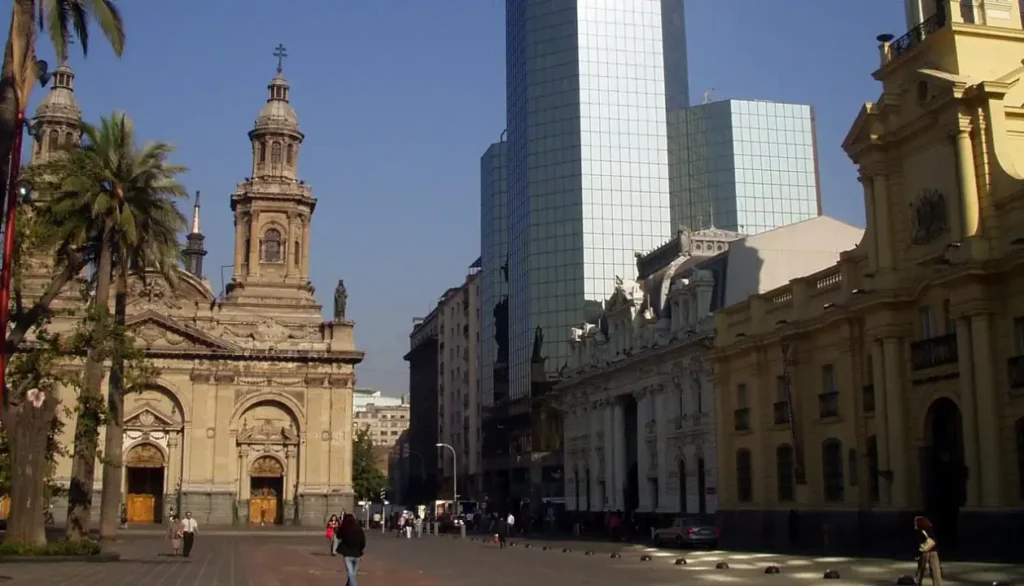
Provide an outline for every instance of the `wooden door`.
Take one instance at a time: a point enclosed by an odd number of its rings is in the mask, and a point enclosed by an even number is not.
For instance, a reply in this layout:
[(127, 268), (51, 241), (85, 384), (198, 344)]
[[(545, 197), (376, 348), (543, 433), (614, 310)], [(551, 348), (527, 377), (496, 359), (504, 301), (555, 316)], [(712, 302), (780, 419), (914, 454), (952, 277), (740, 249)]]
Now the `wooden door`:
[(250, 524), (275, 524), (277, 516), (277, 501), (276, 497), (252, 497), (250, 500)]
[(129, 494), (127, 497), (127, 516), (129, 522), (140, 523), (153, 523), (155, 520), (155, 504), (156, 500), (155, 496), (146, 494)]
[(9, 496), (5, 495), (0, 497), (0, 520), (6, 519), (9, 516), (10, 500)]

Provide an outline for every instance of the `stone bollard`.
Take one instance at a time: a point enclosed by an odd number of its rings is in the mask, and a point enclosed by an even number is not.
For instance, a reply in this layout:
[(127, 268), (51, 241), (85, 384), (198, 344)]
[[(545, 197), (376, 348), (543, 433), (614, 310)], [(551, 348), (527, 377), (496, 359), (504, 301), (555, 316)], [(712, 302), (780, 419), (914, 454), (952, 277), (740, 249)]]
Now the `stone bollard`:
[(466, 528), (465, 524), (461, 524), (460, 526), (460, 530), (461, 538), (464, 539), (466, 538)]

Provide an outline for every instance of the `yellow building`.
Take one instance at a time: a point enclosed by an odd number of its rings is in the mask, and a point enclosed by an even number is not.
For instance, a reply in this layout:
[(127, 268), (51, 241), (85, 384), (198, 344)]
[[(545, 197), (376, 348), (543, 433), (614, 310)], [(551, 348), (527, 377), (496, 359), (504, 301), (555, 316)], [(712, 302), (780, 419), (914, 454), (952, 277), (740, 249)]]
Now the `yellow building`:
[(858, 167), (865, 198), (867, 229), (861, 244), (843, 254), (838, 265), (723, 310), (716, 315), (717, 347), (713, 355), (719, 418), (719, 505), (724, 541), (751, 547), (795, 541), (810, 545), (886, 548), (909, 541), (912, 515), (926, 513), (933, 521), (945, 551), (996, 553), (1024, 530), (1024, 181), (1024, 40), (1018, 3), (1005, 0), (979, 2), (917, 1), (908, 13), (919, 15), (904, 37), (879, 36), (881, 98), (863, 106), (842, 146)]

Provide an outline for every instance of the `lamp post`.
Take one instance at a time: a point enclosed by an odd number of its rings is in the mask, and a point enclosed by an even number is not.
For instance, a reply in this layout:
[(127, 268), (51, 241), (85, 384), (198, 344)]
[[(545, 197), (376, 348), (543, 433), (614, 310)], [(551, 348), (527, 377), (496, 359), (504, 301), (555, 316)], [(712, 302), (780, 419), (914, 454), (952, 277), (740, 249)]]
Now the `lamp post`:
[(444, 443), (437, 443), (435, 447), (444, 447), (451, 451), (453, 455), (453, 505), (458, 511), (457, 490), (457, 480), (458, 476), (457, 465), (457, 452), (451, 445)]

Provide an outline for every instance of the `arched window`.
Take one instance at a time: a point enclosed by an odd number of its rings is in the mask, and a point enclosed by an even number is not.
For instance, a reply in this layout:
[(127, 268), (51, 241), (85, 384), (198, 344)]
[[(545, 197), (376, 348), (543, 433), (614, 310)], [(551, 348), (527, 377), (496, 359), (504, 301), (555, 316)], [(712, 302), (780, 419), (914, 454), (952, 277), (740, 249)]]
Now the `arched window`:
[(1017, 454), (1017, 460), (1019, 479), (1019, 494), (1021, 498), (1024, 498), (1024, 418), (1017, 419), (1016, 426)]
[(295, 150), (294, 145), (288, 143), (286, 150), (286, 163), (290, 166), (294, 164), (294, 158)]
[(282, 261), (282, 246), (281, 233), (279, 230), (271, 228), (265, 232), (261, 244), (262, 253), (260, 258), (264, 262), (274, 263)]
[(271, 148), (271, 164), (280, 164), (282, 161), (282, 146), (280, 142), (274, 141)]
[(736, 472), (737, 500), (740, 502), (751, 502), (753, 498), (753, 484), (751, 454), (749, 450), (745, 449), (739, 449), (736, 454)]
[(776, 448), (777, 478), (777, 498), (779, 502), (791, 502), (795, 500), (795, 457), (793, 447), (787, 444), (783, 444)]
[(842, 502), (844, 498), (843, 459), (842, 443), (838, 439), (828, 438), (822, 444), (822, 462), (824, 497), (827, 502)]
[(300, 264), (300, 246), (298, 241), (293, 242), (293, 246), (294, 266), (299, 268)]
[(65, 141), (64, 143), (65, 147), (69, 149), (74, 147), (76, 144), (74, 133), (68, 131), (65, 135)]
[(257, 154), (259, 163), (264, 163), (266, 158), (266, 145), (264, 141), (257, 142)]
[(869, 475), (870, 498), (872, 502), (878, 502), (880, 499), (880, 489), (878, 471), (878, 453), (877, 438), (874, 434), (867, 438), (867, 449), (866, 453), (867, 461), (867, 471)]
[(48, 140), (48, 149), (51, 153), (56, 151), (60, 149), (59, 138), (59, 133), (56, 129), (49, 131)]

